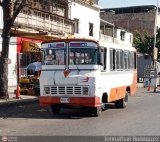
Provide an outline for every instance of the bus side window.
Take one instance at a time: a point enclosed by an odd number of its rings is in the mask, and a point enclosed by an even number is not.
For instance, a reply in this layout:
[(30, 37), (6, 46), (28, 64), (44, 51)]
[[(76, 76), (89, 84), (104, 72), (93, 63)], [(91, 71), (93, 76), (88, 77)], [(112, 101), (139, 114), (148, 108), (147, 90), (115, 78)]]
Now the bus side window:
[(101, 66), (101, 71), (104, 71), (102, 72), (106, 71), (106, 65), (107, 61), (106, 63), (107, 57), (107, 49), (102, 47), (101, 51), (103, 55), (103, 66)]
[(130, 68), (130, 52), (125, 50), (124, 53), (124, 68), (125, 70), (129, 70)]
[(124, 63), (123, 58), (123, 50), (119, 49), (117, 49), (116, 52), (116, 59), (115, 57), (116, 65), (116, 70), (123, 70), (123, 61)]
[(116, 66), (116, 70), (119, 70), (120, 68), (120, 50), (116, 50), (116, 59), (115, 57), (116, 61), (115, 59)]
[(104, 63), (103, 70), (106, 70), (107, 63), (106, 65), (107, 61), (106, 63), (107, 55), (107, 49), (105, 47), (103, 51), (104, 55)]
[(125, 69), (124, 68), (124, 57), (123, 59), (124, 54), (123, 50), (120, 50), (120, 60), (121, 70)]
[(131, 58), (130, 63), (130, 69), (132, 69), (133, 71), (134, 67), (134, 52), (132, 50), (130, 54), (131, 56), (130, 60)]
[(110, 49), (110, 71), (116, 70), (115, 69), (115, 50), (114, 49)]
[(135, 51), (134, 54), (134, 69), (137, 69), (137, 55)]

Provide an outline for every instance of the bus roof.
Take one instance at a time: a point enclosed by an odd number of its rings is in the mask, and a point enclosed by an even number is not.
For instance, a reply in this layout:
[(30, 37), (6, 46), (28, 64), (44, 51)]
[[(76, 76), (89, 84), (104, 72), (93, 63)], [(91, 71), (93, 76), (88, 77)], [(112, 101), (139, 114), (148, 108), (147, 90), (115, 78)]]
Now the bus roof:
[(97, 44), (99, 44), (99, 42), (93, 39), (77, 38), (65, 38), (63, 39), (57, 39), (48, 41), (42, 42), (42, 44), (54, 42), (65, 42), (76, 41), (80, 41), (93, 42)]
[(124, 49), (129, 50), (136, 51), (135, 47), (127, 45), (119, 44), (115, 43), (103, 42), (96, 40), (92, 39), (80, 38), (64, 38), (60, 39), (56, 39), (48, 41), (42, 42), (42, 44), (45, 44), (55, 42), (67, 42), (76, 41), (80, 41), (93, 42), (99, 46), (105, 47), (108, 48), (112, 48), (121, 49), (126, 50)]

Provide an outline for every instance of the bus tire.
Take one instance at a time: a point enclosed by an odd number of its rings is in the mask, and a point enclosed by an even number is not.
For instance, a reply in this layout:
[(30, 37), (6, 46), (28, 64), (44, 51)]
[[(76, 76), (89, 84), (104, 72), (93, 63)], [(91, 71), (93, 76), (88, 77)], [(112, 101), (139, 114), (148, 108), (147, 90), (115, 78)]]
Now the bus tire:
[(126, 91), (125, 97), (119, 100), (115, 101), (115, 107), (118, 108), (125, 108), (126, 107), (128, 102), (129, 92)]
[(102, 110), (102, 108), (100, 107), (95, 107), (91, 108), (91, 110), (92, 116), (97, 117), (101, 114)]
[(51, 106), (51, 110), (53, 114), (59, 114), (61, 110), (61, 106), (57, 104), (52, 104)]

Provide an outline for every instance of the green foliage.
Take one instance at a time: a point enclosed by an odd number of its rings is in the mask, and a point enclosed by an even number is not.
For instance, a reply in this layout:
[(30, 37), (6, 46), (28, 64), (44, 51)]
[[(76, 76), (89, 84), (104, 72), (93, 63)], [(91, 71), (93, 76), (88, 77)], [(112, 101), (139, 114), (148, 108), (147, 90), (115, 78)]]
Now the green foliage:
[[(142, 34), (136, 31), (134, 34), (134, 40), (133, 38), (134, 45), (138, 52), (142, 53), (143, 54), (147, 54), (153, 58), (154, 41), (154, 36), (149, 35), (148, 33)], [(160, 52), (159, 54), (160, 48), (160, 29), (157, 30), (156, 42), (156, 46), (158, 49), (158, 58), (160, 58)]]
[(135, 32), (134, 35), (134, 45), (138, 52), (142, 53), (143, 54), (147, 54), (152, 57), (153, 57), (154, 40), (154, 37), (150, 36), (148, 33), (146, 33), (143, 35), (138, 32)]

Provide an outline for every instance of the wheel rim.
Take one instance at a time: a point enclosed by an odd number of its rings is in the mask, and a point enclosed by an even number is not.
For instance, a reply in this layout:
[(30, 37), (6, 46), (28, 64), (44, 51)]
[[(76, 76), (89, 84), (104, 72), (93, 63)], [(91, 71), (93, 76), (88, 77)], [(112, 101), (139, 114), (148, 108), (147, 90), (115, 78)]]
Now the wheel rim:
[(124, 105), (126, 106), (128, 102), (128, 92), (126, 92), (126, 94), (124, 98)]

